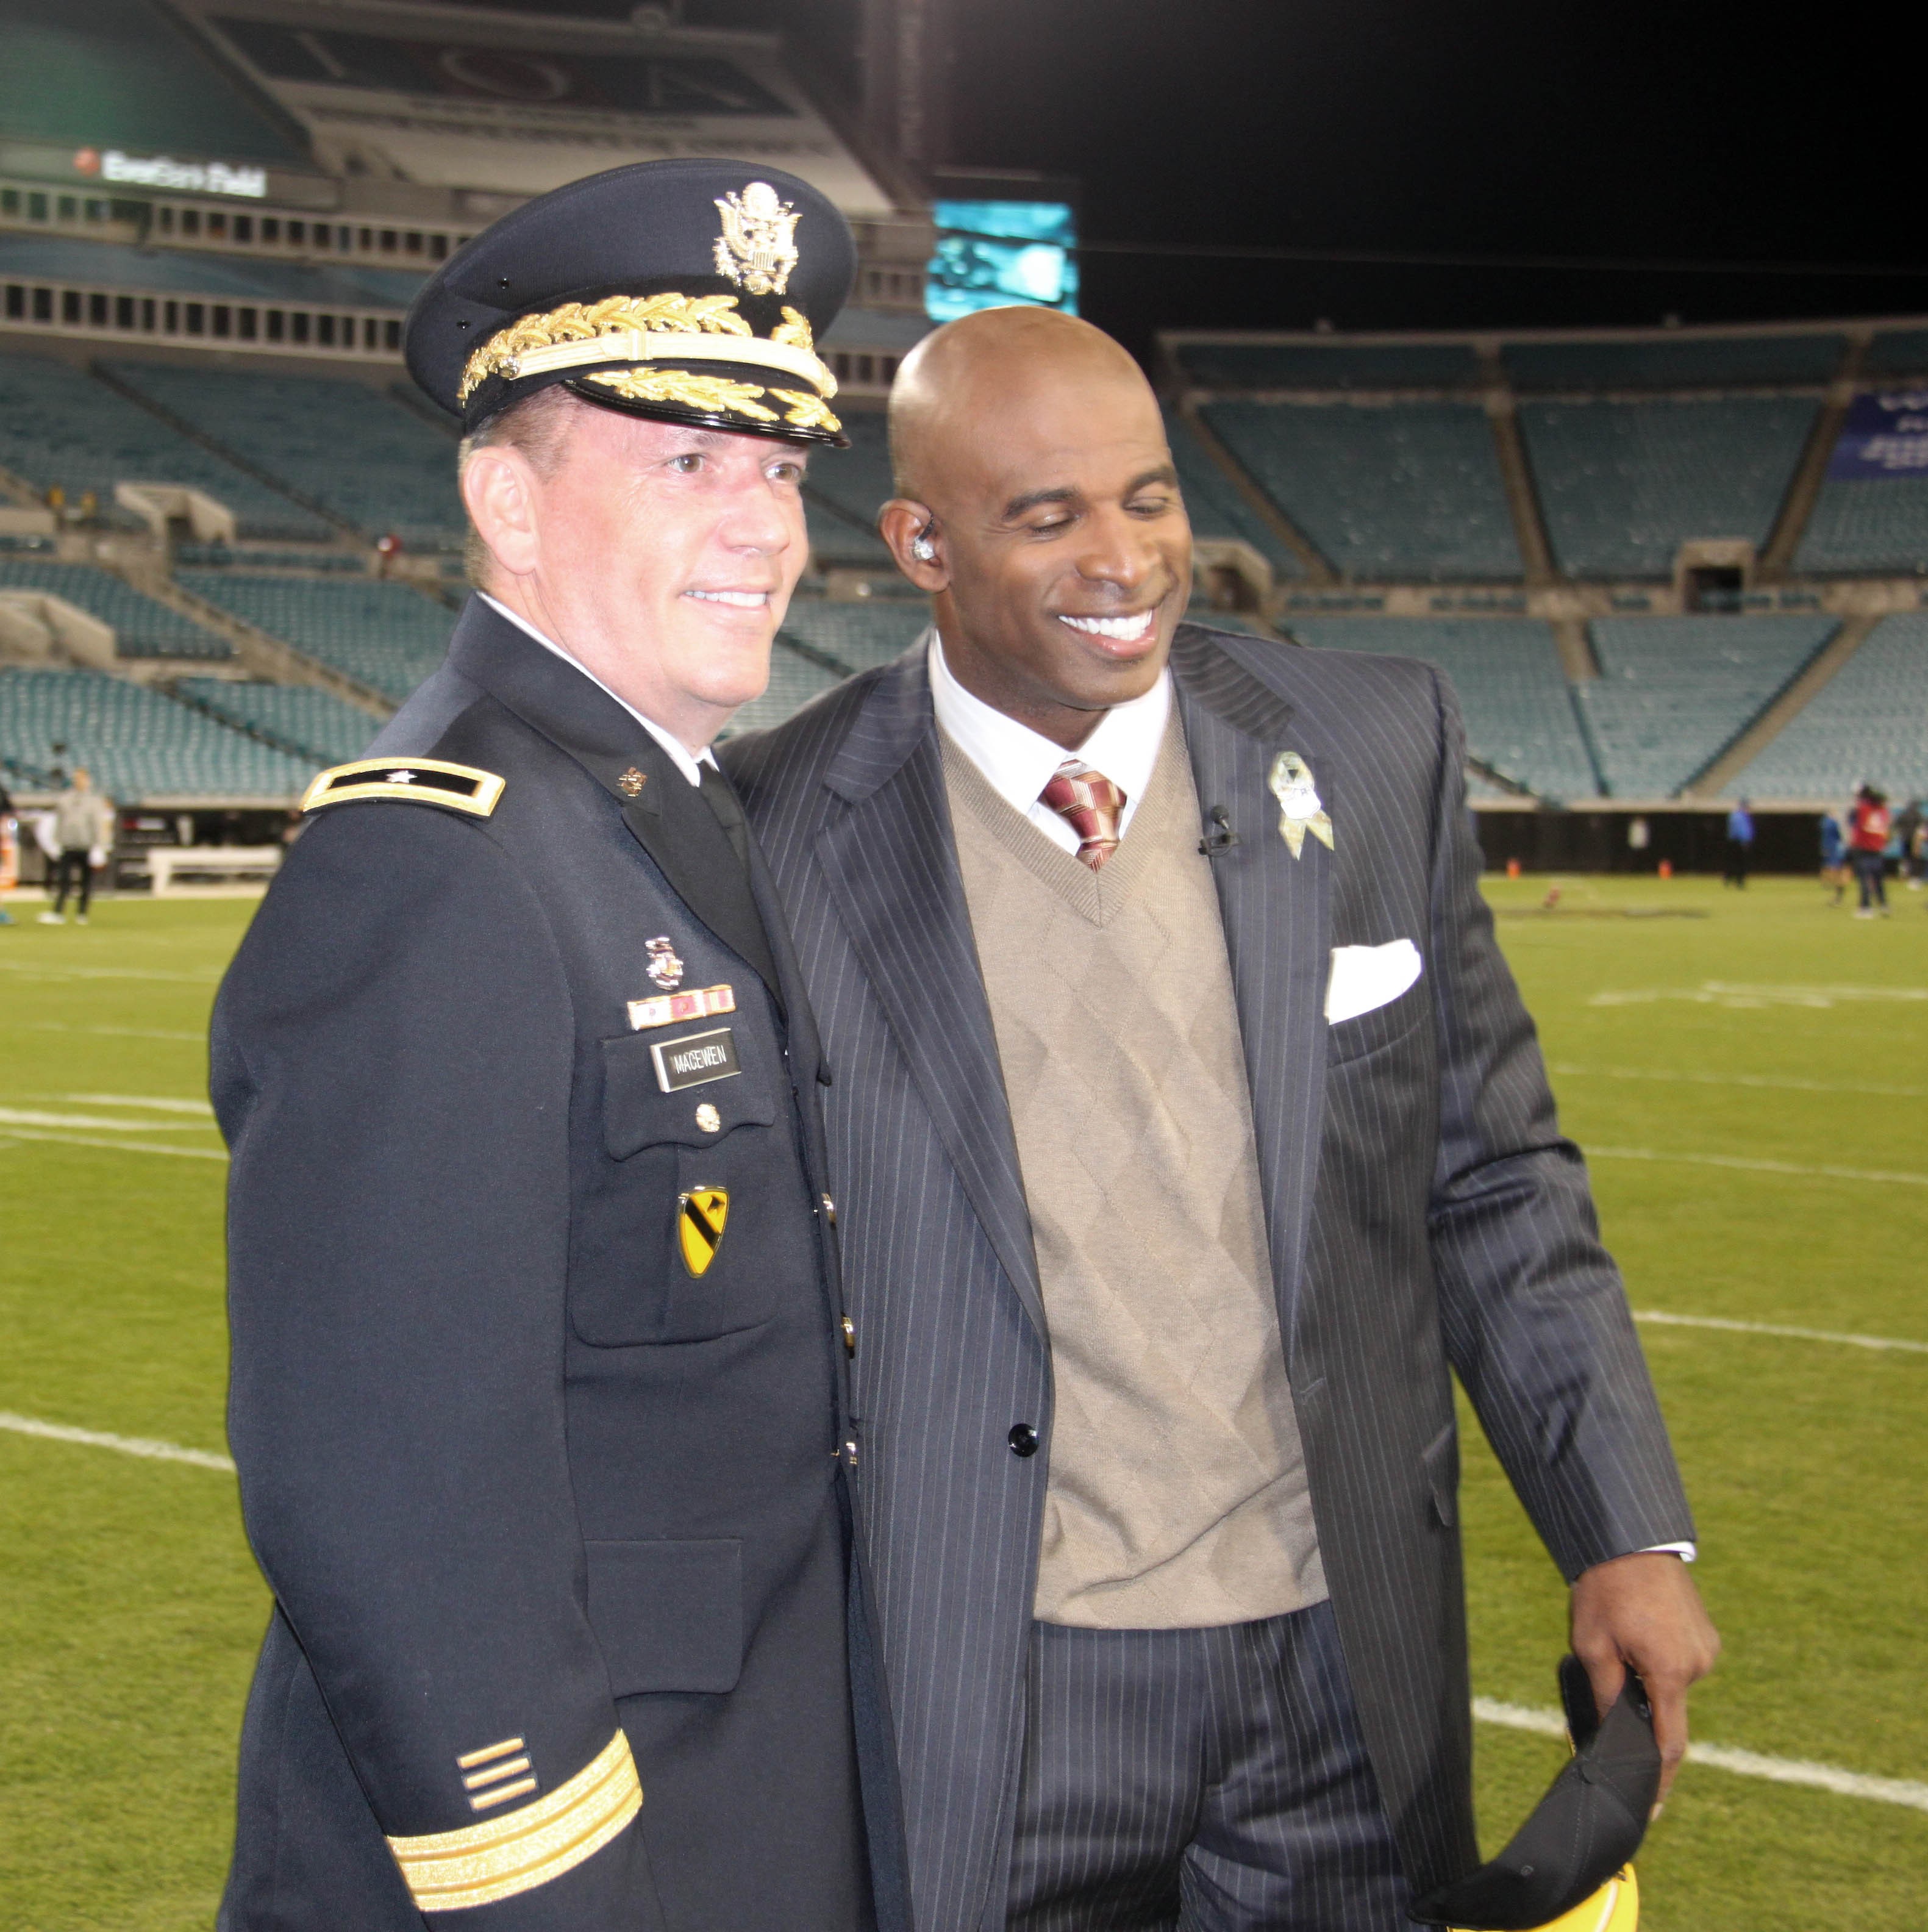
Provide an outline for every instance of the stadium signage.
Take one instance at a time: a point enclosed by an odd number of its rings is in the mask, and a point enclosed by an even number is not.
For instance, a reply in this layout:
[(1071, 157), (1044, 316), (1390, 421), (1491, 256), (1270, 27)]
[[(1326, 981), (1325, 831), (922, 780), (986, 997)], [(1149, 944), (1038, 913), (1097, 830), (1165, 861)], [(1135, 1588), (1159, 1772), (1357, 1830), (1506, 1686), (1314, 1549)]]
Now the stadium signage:
[(164, 155), (140, 158), (112, 148), (103, 152), (84, 148), (74, 155), (76, 171), (112, 182), (174, 191), (265, 199), (268, 191), (267, 170), (261, 166), (230, 166), (221, 162), (181, 162)]
[(1860, 480), (1928, 474), (1928, 390), (1894, 388), (1857, 396), (1851, 405), (1830, 461), (1828, 476), (1831, 480)]

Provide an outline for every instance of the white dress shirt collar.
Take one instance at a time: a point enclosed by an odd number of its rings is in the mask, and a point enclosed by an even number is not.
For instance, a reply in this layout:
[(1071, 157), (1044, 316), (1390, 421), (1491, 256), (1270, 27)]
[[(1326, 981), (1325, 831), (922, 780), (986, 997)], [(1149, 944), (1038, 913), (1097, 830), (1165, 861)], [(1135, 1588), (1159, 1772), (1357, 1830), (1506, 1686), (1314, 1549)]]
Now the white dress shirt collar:
[(712, 751), (707, 746), (694, 757), (676, 736), (644, 715), (595, 676), (571, 653), (487, 592), (477, 592), (486, 604), (554, 655), (568, 662), (625, 709), (664, 749), (691, 786), (700, 785), (702, 764), (717, 765)]
[(1065, 850), (1075, 852), (1079, 842), (1076, 832), (1058, 813), (1038, 802), (1045, 785), (1068, 755), (1078, 758), (1113, 780), (1126, 794), (1119, 830), (1123, 836), (1150, 782), (1166, 730), (1171, 702), (1171, 675), (1168, 668), (1149, 692), (1110, 709), (1075, 754), (991, 706), (967, 690), (949, 670), (940, 638), (934, 633), (929, 650), (929, 672), (936, 722), (997, 792)]

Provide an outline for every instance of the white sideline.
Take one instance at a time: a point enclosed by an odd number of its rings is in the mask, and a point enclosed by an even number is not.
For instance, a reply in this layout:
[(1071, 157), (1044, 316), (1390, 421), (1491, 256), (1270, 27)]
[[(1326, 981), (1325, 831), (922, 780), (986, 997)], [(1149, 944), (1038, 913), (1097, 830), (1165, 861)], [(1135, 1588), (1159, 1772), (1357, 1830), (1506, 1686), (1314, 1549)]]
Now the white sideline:
[(1806, 1165), (1717, 1154), (1675, 1153), (1648, 1149), (1588, 1145), (1582, 1149), (1588, 1159), (1622, 1159), (1665, 1164), (1705, 1165), (1725, 1168), (1806, 1178), (1827, 1178), (1879, 1184), (1928, 1186), (1928, 1174), (1900, 1172), (1868, 1170), (1828, 1165)]
[[(1690, 1742), (1687, 1753), (1688, 1762), (1769, 1780), (1824, 1790), (1840, 1795), (1897, 1804), (1928, 1812), (1928, 1783), (1869, 1775), (1810, 1760), (1777, 1757), (1735, 1748)], [(1472, 1708), (1477, 1721), (1564, 1738), (1568, 1732), (1564, 1718), (1558, 1711), (1531, 1708), (1476, 1696)]]
[[(1779, 1758), (1734, 1748), (1696, 1743), (1689, 1744), (1688, 1761), (1731, 1772), (1928, 1811), (1928, 1784), (1868, 1775), (1808, 1760)], [(156, 1440), (85, 1430), (0, 1411), (0, 1430), (61, 1442), (106, 1448), (139, 1457), (175, 1462), (232, 1474), (235, 1465), (225, 1456)], [(1561, 1714), (1476, 1696), (1472, 1713), (1480, 1722), (1564, 1738), (1567, 1730)]]
[(1714, 1074), (1669, 1070), (1612, 1066), (1593, 1067), (1562, 1062), (1548, 1063), (1548, 1072), (1558, 1076), (1656, 1081), (1669, 1082), (1828, 1093), (1850, 1093), (1889, 1097), (1923, 1097), (1928, 1095), (1928, 1088), (1855, 1082), (1831, 1082), (1781, 1076)]
[(1774, 1324), (1756, 1323), (1721, 1318), (1690, 1316), (1651, 1310), (1635, 1310), (1633, 1314), (1636, 1322), (1695, 1328), (1852, 1346), (1877, 1351), (1897, 1351), (1928, 1354), (1928, 1342), (1902, 1339), (1880, 1337)]
[(0, 1142), (17, 1141), (54, 1143), (103, 1149), (112, 1151), (156, 1154), (225, 1162), (229, 1158), (226, 1150), (182, 1148), (136, 1142), (119, 1142), (70, 1134), (40, 1131), (0, 1125)]
[(130, 1437), (52, 1423), (0, 1410), (0, 1429), (50, 1440), (110, 1449), (136, 1456), (181, 1462), (232, 1474), (235, 1464), (226, 1456), (150, 1438)]

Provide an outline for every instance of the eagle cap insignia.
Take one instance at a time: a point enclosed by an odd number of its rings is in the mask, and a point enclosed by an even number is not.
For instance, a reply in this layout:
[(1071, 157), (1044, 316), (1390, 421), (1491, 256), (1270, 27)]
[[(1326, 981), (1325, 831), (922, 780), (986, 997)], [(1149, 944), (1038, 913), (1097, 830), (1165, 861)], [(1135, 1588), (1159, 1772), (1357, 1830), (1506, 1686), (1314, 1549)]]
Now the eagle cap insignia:
[(1281, 752), (1273, 763), (1268, 780), (1269, 788), (1279, 803), (1281, 814), (1280, 832), (1295, 860), (1300, 856), (1308, 831), (1330, 850), (1334, 847), (1333, 822), (1323, 808), (1309, 768), (1301, 755), (1290, 751)]
[(714, 244), (714, 260), (718, 274), (756, 296), (784, 293), (799, 257), (793, 236), (799, 218), (792, 204), (781, 200), (774, 188), (767, 182), (752, 182), (739, 194), (732, 192), (714, 202), (722, 218), (722, 232)]

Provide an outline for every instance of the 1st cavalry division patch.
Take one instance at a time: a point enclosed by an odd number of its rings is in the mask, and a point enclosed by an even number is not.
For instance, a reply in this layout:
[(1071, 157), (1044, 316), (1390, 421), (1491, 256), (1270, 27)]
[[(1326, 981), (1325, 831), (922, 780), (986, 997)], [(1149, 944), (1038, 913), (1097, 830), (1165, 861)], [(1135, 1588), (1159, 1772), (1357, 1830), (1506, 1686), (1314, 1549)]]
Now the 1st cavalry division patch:
[(323, 771), (313, 781), (301, 801), (304, 813), (340, 802), (367, 800), (403, 800), (436, 806), (479, 817), (490, 816), (499, 800), (506, 782), (499, 776), (475, 768), (433, 759), (362, 760)]
[(729, 1207), (729, 1194), (725, 1188), (707, 1187), (693, 1190), (679, 1196), (678, 1231), (681, 1252), (686, 1268), (692, 1276), (700, 1277), (712, 1264), (723, 1238)]

